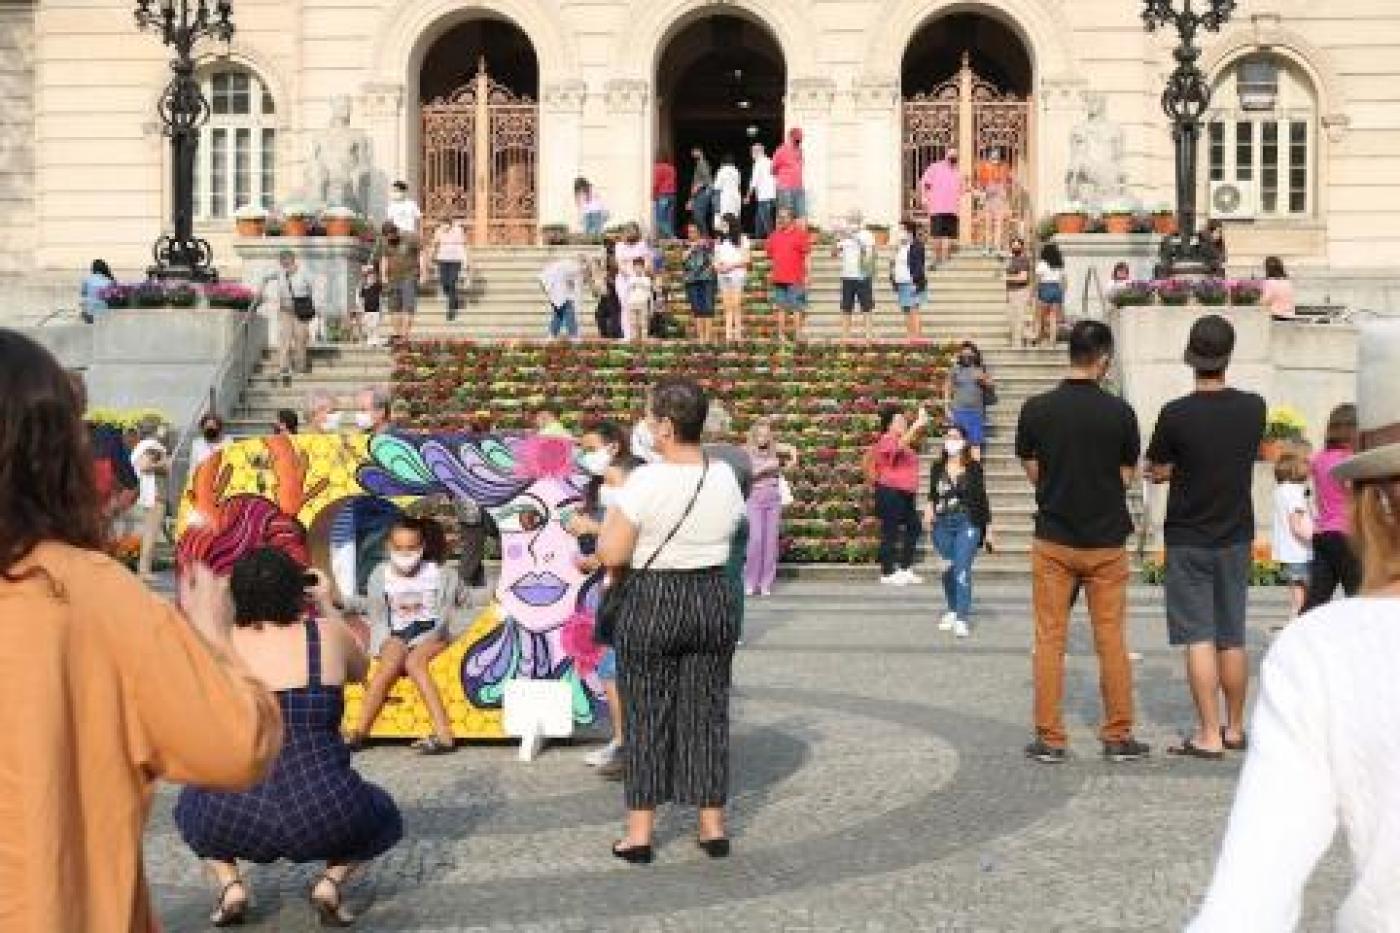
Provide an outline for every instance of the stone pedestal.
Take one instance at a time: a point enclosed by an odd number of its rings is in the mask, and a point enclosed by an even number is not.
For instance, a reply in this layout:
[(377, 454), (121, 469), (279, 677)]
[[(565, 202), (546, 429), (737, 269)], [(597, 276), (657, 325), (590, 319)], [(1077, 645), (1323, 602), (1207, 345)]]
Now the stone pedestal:
[(267, 300), (260, 302), (259, 312), (268, 318), (275, 335), (277, 310), (276, 281), (281, 274), (280, 257), (283, 252), (291, 252), (296, 258), (298, 267), (311, 281), (315, 305), (322, 321), (342, 317), (357, 304), (361, 268), (370, 255), (370, 247), (355, 237), (278, 237), (241, 237), (234, 241), (234, 250), (242, 262), (242, 282)]
[[(1150, 280), (1158, 260), (1161, 238), (1158, 234), (1057, 234), (1053, 240), (1060, 248), (1066, 262), (1065, 310), (1068, 317), (1103, 318), (1108, 308), (1107, 298), (1111, 284), (1113, 267), (1119, 262), (1128, 262), (1133, 279)], [(1098, 282), (1097, 287), (1091, 278), (1091, 272)]]

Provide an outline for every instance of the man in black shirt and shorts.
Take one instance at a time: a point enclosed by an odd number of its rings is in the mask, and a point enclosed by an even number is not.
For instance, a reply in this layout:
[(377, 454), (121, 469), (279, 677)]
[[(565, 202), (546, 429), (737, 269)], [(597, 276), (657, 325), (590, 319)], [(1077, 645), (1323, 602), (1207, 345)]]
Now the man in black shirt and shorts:
[(1031, 557), (1035, 643), (1033, 664), (1035, 740), (1024, 750), (1028, 758), (1051, 764), (1065, 761), (1068, 741), (1062, 710), (1065, 670), (1064, 658), (1071, 605), (1079, 588), (1085, 591), (1099, 664), (1104, 716), (1099, 732), (1104, 756), (1113, 761), (1132, 761), (1150, 754), (1147, 745), (1135, 739), (1132, 676), (1125, 636), (1129, 563), (1126, 542), (1133, 529), (1125, 494), (1134, 476), (1141, 448), (1137, 419), (1130, 405), (1100, 388), (1113, 357), (1112, 331), (1100, 321), (1077, 322), (1070, 335), (1071, 372), (1056, 389), (1029, 399), (1021, 409), (1016, 436), (1016, 453), (1036, 491), (1037, 510)]
[[(1235, 345), (1235, 332), (1228, 319), (1210, 314), (1194, 322), (1184, 360), (1195, 372), (1195, 391), (1163, 406), (1147, 454), (1150, 479), (1171, 484), (1164, 530), (1166, 552), (1165, 599), (1171, 645), (1185, 647), (1188, 677), (1199, 720), (1196, 733), (1168, 751), (1173, 754), (1210, 759), (1221, 759), (1224, 749), (1243, 750), (1246, 744), (1243, 722), (1248, 680), (1248, 661), (1245, 649), (1245, 619), (1255, 526), (1252, 504), (1253, 468), (1265, 425), (1266, 407), (1261, 396), (1229, 387), (1224, 377)], [(1219, 696), (1223, 691), (1227, 715), (1221, 723)]]

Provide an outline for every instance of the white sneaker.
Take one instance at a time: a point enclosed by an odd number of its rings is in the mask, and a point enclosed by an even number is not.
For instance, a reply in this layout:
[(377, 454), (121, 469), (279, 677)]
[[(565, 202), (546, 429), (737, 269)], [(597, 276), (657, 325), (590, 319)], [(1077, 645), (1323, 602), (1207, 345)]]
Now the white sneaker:
[(903, 587), (907, 585), (907, 581), (902, 571), (898, 571), (888, 575), (884, 575), (880, 577), (881, 584), (890, 586)]
[(969, 627), (965, 621), (956, 618), (953, 625), (953, 632), (956, 637), (961, 639), (969, 637), (970, 633)]
[(906, 583), (910, 585), (915, 585), (924, 583), (923, 578), (919, 576), (909, 569), (904, 569), (897, 572), (898, 574), (902, 575)]
[(584, 756), (583, 760), (587, 766), (596, 768), (611, 764), (619, 755), (621, 747), (618, 743), (609, 742), (608, 744)]
[(947, 612), (941, 618), (937, 626), (938, 630), (943, 631), (952, 631), (957, 621), (956, 613), (952, 612)]

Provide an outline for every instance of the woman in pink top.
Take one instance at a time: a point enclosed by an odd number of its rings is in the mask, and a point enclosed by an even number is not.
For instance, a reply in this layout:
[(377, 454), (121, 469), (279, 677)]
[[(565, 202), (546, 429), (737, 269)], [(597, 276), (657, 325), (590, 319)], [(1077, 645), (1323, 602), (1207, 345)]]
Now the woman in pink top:
[(1302, 611), (1306, 612), (1330, 601), (1339, 583), (1348, 597), (1360, 591), (1361, 567), (1350, 542), (1349, 511), (1349, 491), (1346, 485), (1333, 477), (1332, 472), (1336, 465), (1352, 455), (1357, 443), (1357, 409), (1352, 403), (1335, 407), (1329, 417), (1323, 450), (1312, 457), (1311, 465), (1316, 513), (1314, 524), (1313, 548), (1314, 554), (1306, 599)]
[(1270, 314), (1274, 320), (1286, 321), (1296, 319), (1296, 303), (1294, 286), (1287, 276), (1283, 263), (1277, 256), (1269, 256), (1264, 261), (1265, 278), (1261, 293), (1261, 304)]
[(789, 131), (787, 140), (776, 149), (771, 160), (771, 168), (775, 178), (777, 209), (781, 210), (785, 208), (792, 212), (794, 219), (806, 217), (804, 178), (804, 158), (802, 150), (803, 133), (799, 127), (793, 127)]
[(884, 405), (880, 412), (881, 435), (867, 453), (867, 472), (874, 485), (875, 505), (881, 528), (879, 551), (882, 584), (903, 586), (923, 581), (911, 570), (916, 543), (923, 527), (916, 506), (916, 494), (919, 481), (919, 459), (916, 447), (921, 433), (930, 421), (927, 411), (921, 407), (912, 425), (903, 411), (896, 405)]

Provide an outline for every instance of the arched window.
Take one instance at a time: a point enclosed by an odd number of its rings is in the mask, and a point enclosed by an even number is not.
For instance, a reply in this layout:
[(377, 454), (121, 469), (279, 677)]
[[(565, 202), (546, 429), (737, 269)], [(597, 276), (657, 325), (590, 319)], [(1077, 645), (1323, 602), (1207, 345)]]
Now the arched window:
[(1298, 66), (1286, 58), (1266, 53), (1247, 56), (1229, 66), (1216, 81), (1212, 109), (1207, 115), (1207, 163), (1211, 182), (1236, 182), (1253, 197), (1252, 210), (1261, 218), (1305, 217), (1314, 214), (1317, 179), (1317, 104), (1312, 82)]
[(196, 219), (213, 220), (231, 217), (239, 208), (251, 204), (268, 209), (273, 207), (276, 189), (276, 163), (277, 133), (274, 101), (263, 82), (253, 72), (237, 67), (223, 67), (202, 73), (200, 85), (211, 109), (210, 120), (201, 128), (196, 158), (194, 207)]

